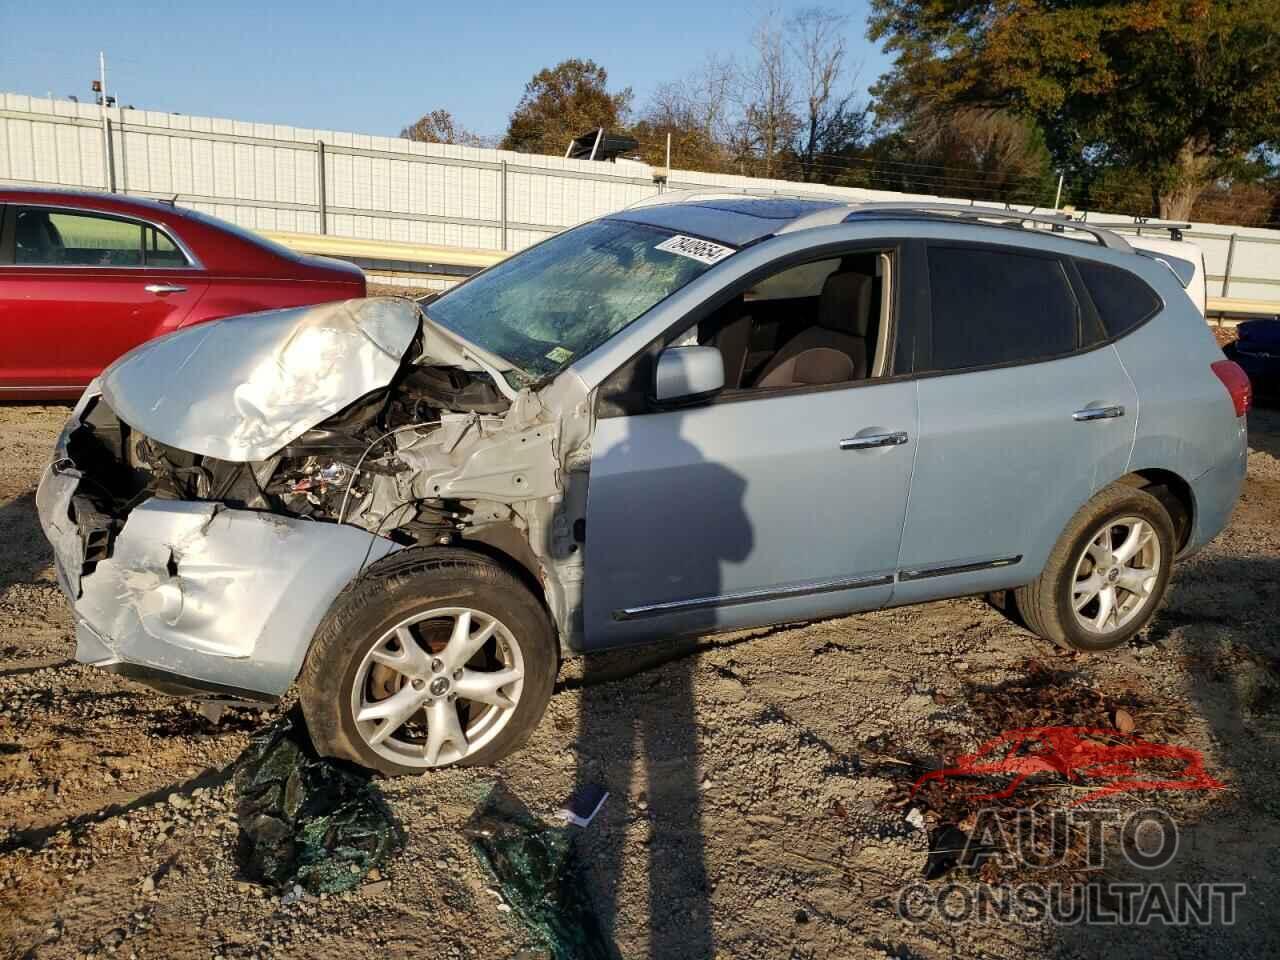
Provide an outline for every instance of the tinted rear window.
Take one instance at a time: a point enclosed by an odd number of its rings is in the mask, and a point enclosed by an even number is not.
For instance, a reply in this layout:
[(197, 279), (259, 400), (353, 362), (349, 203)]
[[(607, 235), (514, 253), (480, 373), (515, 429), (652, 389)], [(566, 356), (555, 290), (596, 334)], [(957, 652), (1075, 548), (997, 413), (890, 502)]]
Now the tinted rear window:
[(955, 370), (988, 365), (1042, 359), (1071, 352), (1076, 348), (1078, 306), (1059, 260), (990, 250), (953, 247), (930, 247), (929, 258), (933, 325), (932, 367), (937, 370)]
[(1143, 280), (1126, 270), (1093, 261), (1079, 260), (1076, 265), (1093, 301), (1108, 336), (1112, 338), (1125, 334), (1155, 314), (1161, 307), (1161, 299)]

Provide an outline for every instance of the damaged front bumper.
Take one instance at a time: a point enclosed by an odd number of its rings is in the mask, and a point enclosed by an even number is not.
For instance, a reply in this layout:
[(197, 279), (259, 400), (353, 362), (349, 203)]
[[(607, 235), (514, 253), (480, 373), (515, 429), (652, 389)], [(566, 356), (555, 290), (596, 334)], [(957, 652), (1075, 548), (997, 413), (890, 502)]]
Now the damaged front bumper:
[(92, 523), (77, 522), (77, 493), (85, 477), (68, 456), (68, 440), (96, 389), (90, 387), (60, 437), (53, 461), (41, 480), (36, 499), (41, 525), (54, 550), (58, 582), (72, 604), (76, 620), (77, 660), (138, 678), (165, 692), (203, 692), (265, 700), (277, 699), (297, 676), (315, 631), (333, 599), (364, 567), (398, 548), (395, 543), (352, 526), (302, 520), (264, 512), (230, 508), (214, 501), (147, 499), (129, 513), (111, 539), (109, 555), (101, 556)]

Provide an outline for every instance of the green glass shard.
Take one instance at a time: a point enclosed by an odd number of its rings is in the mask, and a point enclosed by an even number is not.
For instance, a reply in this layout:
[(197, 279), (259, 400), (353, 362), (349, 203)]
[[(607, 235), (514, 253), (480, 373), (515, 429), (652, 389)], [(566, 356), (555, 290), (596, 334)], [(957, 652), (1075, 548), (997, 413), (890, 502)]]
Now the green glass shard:
[(499, 784), (479, 806), (464, 828), (473, 850), (498, 885), (504, 900), (533, 937), (549, 951), (553, 960), (618, 960), (617, 946), (610, 941), (592, 907), (568, 827), (548, 826), (532, 815), (515, 796)]
[(317, 756), (307, 739), (301, 718), (290, 714), (257, 733), (238, 761), (235, 777), (240, 834), (239, 849), (241, 867), (246, 876), (282, 891), (298, 885), (312, 894), (341, 892), (359, 885), (371, 869), (381, 866), (404, 846), (404, 835), (369, 773), (351, 764)]

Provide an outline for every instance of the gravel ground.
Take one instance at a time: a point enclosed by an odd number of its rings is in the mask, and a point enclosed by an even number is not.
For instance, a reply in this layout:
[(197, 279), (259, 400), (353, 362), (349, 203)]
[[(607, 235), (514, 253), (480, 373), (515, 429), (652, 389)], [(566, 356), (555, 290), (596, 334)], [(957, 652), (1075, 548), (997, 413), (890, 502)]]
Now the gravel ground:
[[(237, 876), (234, 802), (226, 768), (271, 714), (232, 709), (214, 724), (191, 705), (73, 662), (72, 624), (34, 518), (33, 491), (67, 407), (0, 407), (0, 957), (470, 957), (545, 957), (496, 896), (459, 829), (497, 780), (543, 816), (551, 814), (578, 781), (602, 782), (613, 792), (597, 820), (578, 837), (589, 894), (625, 957), (1123, 957), (1280, 956), (1277, 766), (1280, 642), (1280, 413), (1262, 410), (1252, 415), (1249, 482), (1227, 532), (1177, 569), (1168, 600), (1150, 628), (1126, 649), (1099, 658), (1055, 652), (979, 599), (961, 599), (789, 628), (756, 631), (566, 665), (546, 718), (526, 749), (491, 769), (455, 769), (381, 785), (409, 840), (405, 853), (355, 892), (288, 903)], [(1125, 703), (1139, 733), (1200, 749), (1225, 790), (1158, 797), (1182, 830), (1178, 855), (1158, 881), (1243, 881), (1249, 887), (1231, 927), (1130, 927), (909, 923), (894, 911), (895, 892), (920, 878), (929, 847), (919, 810), (902, 801), (917, 759), (933, 765), (1009, 726), (1079, 722), (1058, 695), (1086, 703)], [(1040, 787), (1039, 803), (1063, 808), (1078, 795), (1068, 783)], [(1057, 683), (1038, 700), (1019, 685), (1036, 671), (1056, 670)], [(1131, 808), (1144, 798), (1117, 795), (1114, 805)]]
[(415, 300), (433, 292), (424, 288), (410, 287), (405, 287), (383, 284), (369, 284), (367, 290), (368, 296), (383, 296), (406, 297)]

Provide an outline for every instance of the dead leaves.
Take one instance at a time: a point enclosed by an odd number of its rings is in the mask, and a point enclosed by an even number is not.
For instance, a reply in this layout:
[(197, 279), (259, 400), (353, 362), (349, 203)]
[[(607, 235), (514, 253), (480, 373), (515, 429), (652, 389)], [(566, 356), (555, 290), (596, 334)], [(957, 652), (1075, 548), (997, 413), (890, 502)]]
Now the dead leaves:
[(1136, 724), (1132, 715), (1127, 711), (1123, 709), (1116, 709), (1114, 716), (1114, 726), (1121, 732), (1126, 734), (1133, 733), (1136, 728)]

